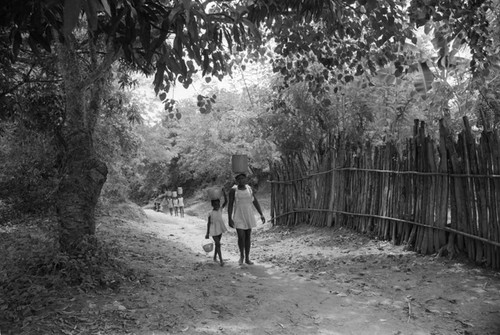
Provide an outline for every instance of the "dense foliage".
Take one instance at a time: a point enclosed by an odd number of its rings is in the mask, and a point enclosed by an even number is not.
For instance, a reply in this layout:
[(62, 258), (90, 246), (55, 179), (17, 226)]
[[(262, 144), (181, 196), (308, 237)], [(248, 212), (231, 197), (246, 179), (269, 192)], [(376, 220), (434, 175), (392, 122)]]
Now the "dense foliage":
[(327, 33), (331, 18), (317, 11), (315, 20), (302, 20), (297, 17), (284, 15), (272, 20), (261, 20), (274, 53), (270, 58), (275, 74), (280, 77), (275, 86), (275, 95), (267, 121), (274, 126), (268, 137), (274, 141), (278, 140), (282, 150), (313, 152), (319, 149), (324, 138), (331, 135), (342, 136), (355, 143), (369, 141), (374, 144), (389, 140), (399, 142), (412, 135), (414, 119), (425, 121), (432, 135), (438, 128), (438, 121), (444, 118), (450, 126), (456, 126), (464, 115), (477, 124), (475, 129), (494, 129), (493, 123), (486, 120), (495, 114), (494, 108), (485, 113), (484, 98), (489, 97), (491, 102), (496, 100), (494, 91), (485, 88), (495, 83), (499, 68), (499, 57), (497, 37), (499, 16), (499, 1), (460, 2), (412, 1), (407, 8), (403, 2), (383, 1), (343, 1), (332, 6), (339, 14), (332, 19), (343, 28), (331, 34)]
[[(223, 185), (232, 182), (233, 178), (231, 171), (231, 155), (236, 153), (247, 154), (250, 158), (250, 165), (258, 182), (266, 178), (268, 161), (275, 153), (272, 143), (262, 138), (258, 115), (265, 110), (263, 106), (269, 90), (269, 83), (258, 85), (250, 81), (245, 93), (238, 86), (242, 77), (235, 77), (224, 87), (215, 87), (209, 84), (198, 86), (199, 90), (196, 95), (215, 97), (210, 113), (201, 113), (196, 98), (175, 100), (175, 108), (183, 117), (177, 118), (167, 109), (160, 113), (161, 120), (134, 127), (142, 139), (141, 146), (141, 162), (137, 171), (142, 178), (140, 188), (134, 191), (134, 200), (140, 203), (149, 200), (155, 191), (174, 190), (178, 187), (183, 187), (188, 196), (200, 191), (207, 186), (215, 184)], [(144, 100), (142, 109), (149, 110), (147, 104), (154, 105), (154, 101)]]
[[(10, 1), (2, 3), (0, 20), (2, 81), (0, 98), (5, 107), (1, 112), (5, 127), (10, 124), (43, 134), (47, 154), (32, 160), (41, 160), (44, 172), (36, 180), (47, 180), (46, 191), (57, 185), (55, 202), (61, 221), (61, 242), (77, 234), (77, 239), (94, 230), (93, 211), (102, 189), (106, 197), (122, 200), (131, 195), (136, 199), (148, 197), (154, 188), (193, 185), (231, 175), (225, 168), (230, 153), (241, 151), (249, 154), (262, 171), (266, 160), (277, 154), (273, 146), (280, 150), (319, 151), (328, 136), (343, 136), (359, 141), (403, 140), (410, 133), (412, 118), (426, 118), (431, 128), (441, 117), (452, 123), (465, 113), (475, 115), (479, 129), (495, 129), (497, 116), (493, 108), (498, 100), (495, 93), (498, 58), (498, 1), (402, 1), (382, 0), (306, 1), (262, 0), (217, 2), (184, 1), (58, 0), (53, 1)], [(138, 107), (110, 87), (118, 73), (119, 85), (126, 87), (133, 82), (127, 74), (132, 70), (151, 75), (155, 91), (163, 103), (167, 121), (162, 125), (131, 126), (126, 120), (138, 123)], [(212, 78), (222, 79), (228, 75), (236, 76), (252, 62), (268, 62), (275, 74), (266, 78), (267, 87), (247, 85), (242, 77), (245, 90), (226, 92), (217, 89)], [(206, 84), (193, 107), (166, 97), (176, 84), (189, 87), (197, 77)], [(417, 27), (429, 36), (432, 48), (422, 44)], [(13, 174), (13, 168), (2, 170), (2, 181)], [(23, 170), (16, 172), (26, 178), (25, 185), (33, 185)], [(221, 100), (225, 94), (230, 103)]]
[[(101, 157), (94, 144), (97, 122), (106, 104), (106, 87), (110, 82), (114, 63), (120, 60), (120, 66), (128, 70), (137, 70), (147, 74), (155, 73), (155, 90), (166, 89), (175, 81), (189, 87), (192, 81), (191, 76), (200, 67), (205, 74), (221, 77), (228, 73), (226, 50), (236, 47), (242, 48), (248, 39), (259, 37), (251, 22), (244, 18), (245, 8), (236, 3), (177, 1), (160, 1), (132, 2), (116, 0), (89, 0), (59, 1), (10, 1), (1, 3), (0, 22), (2, 64), (8, 72), (16, 73), (3, 89), (0, 96), (6, 107), (2, 112), (2, 117), (12, 115), (19, 107), (11, 93), (17, 94), (37, 77), (45, 75), (43, 80), (54, 79), (60, 87), (53, 93), (61, 97), (62, 108), (48, 108), (52, 111), (64, 111), (53, 126), (57, 130), (58, 182), (55, 201), (60, 227), (60, 243), (62, 250), (71, 251), (86, 235), (95, 233), (95, 221), (94, 212), (109, 170), (105, 158)], [(33, 111), (20, 108), (31, 117)], [(131, 173), (121, 169), (123, 175), (129, 177)], [(46, 76), (50, 67), (51, 79)], [(127, 84), (126, 78), (120, 82)]]
[[(404, 142), (413, 132), (414, 118), (426, 121), (430, 134), (438, 128), (439, 119), (445, 118), (451, 127), (459, 128), (462, 116), (467, 115), (481, 130), (484, 117), (494, 119), (495, 112), (482, 102), (486, 96), (490, 97), (490, 107), (494, 104), (494, 92), (480, 95), (475, 88), (480, 81), (491, 77), (474, 74), (466, 38), (460, 39), (455, 35), (449, 35), (443, 40), (445, 18), (429, 22), (417, 34), (412, 28), (409, 16), (392, 2), (388, 4), (396, 6), (393, 11), (383, 7), (355, 10), (350, 7), (345, 9), (350, 16), (360, 15), (360, 20), (346, 19), (344, 36), (325, 34), (327, 23), (300, 19), (292, 15), (282, 15), (261, 23), (266, 44), (250, 47), (246, 52), (234, 54), (231, 58), (233, 81), (241, 89), (234, 93), (210, 87), (218, 85), (208, 77), (194, 82), (202, 87), (197, 99), (187, 103), (168, 98), (168, 91), (158, 96), (165, 104), (166, 129), (156, 124), (154, 134), (165, 132), (166, 138), (155, 138), (151, 143), (166, 142), (170, 158), (143, 170), (155, 176), (140, 188), (149, 194), (159, 184), (172, 188), (179, 184), (191, 189), (207, 183), (230, 179), (228, 156), (238, 150), (236, 143), (253, 158), (258, 153), (256, 160), (265, 162), (280, 152), (296, 151), (311, 152), (322, 150), (328, 136), (343, 136), (354, 142), (369, 142), (376, 144), (386, 141)], [(246, 110), (236, 118), (247, 120), (243, 124), (230, 121), (238, 113), (230, 108), (222, 108), (229, 99), (236, 106), (240, 97), (248, 97)], [(253, 71), (260, 63), (262, 69), (274, 69), (274, 75), (260, 76)], [(399, 22), (388, 29), (379, 22)], [(495, 11), (491, 8), (488, 20), (494, 24)], [(494, 39), (492, 33), (494, 25), (490, 23), (487, 38)], [(494, 54), (489, 53), (487, 60), (495, 67)], [(245, 79), (261, 83), (249, 88)], [(238, 137), (231, 133), (240, 131), (246, 134)], [(444, 63), (442, 55), (446, 48), (447, 56)], [(239, 77), (240, 70), (244, 70), (244, 78)], [(202, 114), (195, 114), (196, 106)], [(270, 150), (253, 150), (266, 147)]]

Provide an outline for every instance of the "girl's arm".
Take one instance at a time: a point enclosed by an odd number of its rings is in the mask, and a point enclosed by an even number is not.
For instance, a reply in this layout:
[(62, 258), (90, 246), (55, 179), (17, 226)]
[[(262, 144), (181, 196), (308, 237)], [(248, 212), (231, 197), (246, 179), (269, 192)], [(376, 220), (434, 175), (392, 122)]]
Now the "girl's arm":
[(209, 239), (209, 231), (211, 222), (211, 218), (210, 215), (209, 215), (207, 223), (207, 231), (205, 237), (207, 239)]
[(232, 219), (232, 215), (234, 202), (235, 198), (235, 191), (232, 187), (229, 193), (228, 214), (228, 223), (231, 228), (234, 228), (234, 223)]

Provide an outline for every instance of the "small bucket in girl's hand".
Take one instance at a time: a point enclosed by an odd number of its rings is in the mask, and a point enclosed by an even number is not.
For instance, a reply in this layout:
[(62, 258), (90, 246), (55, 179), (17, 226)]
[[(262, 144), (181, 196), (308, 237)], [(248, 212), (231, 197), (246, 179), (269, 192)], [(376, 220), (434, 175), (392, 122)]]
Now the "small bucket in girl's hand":
[(208, 242), (210, 243), (206, 243), (202, 245), (204, 251), (207, 253), (211, 252), (213, 249), (213, 242)]

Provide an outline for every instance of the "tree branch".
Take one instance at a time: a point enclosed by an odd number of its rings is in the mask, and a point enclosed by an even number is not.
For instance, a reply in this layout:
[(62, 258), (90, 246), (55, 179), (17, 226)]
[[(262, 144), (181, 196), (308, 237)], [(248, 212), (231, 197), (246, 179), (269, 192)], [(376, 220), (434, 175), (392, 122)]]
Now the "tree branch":
[[(25, 79), (21, 80), (23, 81), (17, 82), (19, 83), (15, 85), (9, 89), (0, 93), (0, 98), (2, 98), (11, 93), (15, 91), (16, 89), (25, 84), (30, 82), (32, 82)], [(31, 65), (30, 69), (29, 69), (27, 74), (22, 74), (23, 79), (24, 78), (29, 77), (34, 67), (34, 65)]]
[(91, 73), (82, 81), (81, 88), (85, 89), (104, 76), (107, 72), (107, 71), (111, 66), (119, 57), (122, 52), (121, 46), (118, 49), (113, 52), (107, 53), (104, 59), (96, 69)]
[(16, 85), (11, 88), (6, 90), (7, 91), (0, 92), (0, 99), (4, 98), (7, 95), (13, 92), (18, 88), (26, 83), (25, 81), (21, 81)]

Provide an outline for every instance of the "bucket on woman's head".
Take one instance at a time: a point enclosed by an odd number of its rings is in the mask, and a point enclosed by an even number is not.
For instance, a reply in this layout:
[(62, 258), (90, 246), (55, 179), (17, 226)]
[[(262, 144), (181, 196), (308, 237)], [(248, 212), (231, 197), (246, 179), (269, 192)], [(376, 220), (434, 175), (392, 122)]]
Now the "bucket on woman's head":
[(213, 242), (210, 242), (203, 244), (202, 247), (205, 252), (208, 253), (212, 251), (214, 246)]
[(167, 191), (166, 193), (168, 197), (171, 197), (172, 195), (172, 191)]
[(207, 190), (207, 193), (209, 200), (214, 200), (222, 198), (223, 195), (220, 187), (212, 187)]
[(172, 191), (172, 197), (177, 197), (177, 192), (176, 191)]
[(178, 187), (177, 190), (178, 195), (182, 195), (183, 194), (183, 190), (182, 187)]
[(247, 173), (248, 171), (248, 159), (247, 155), (232, 155), (231, 164), (233, 173)]

